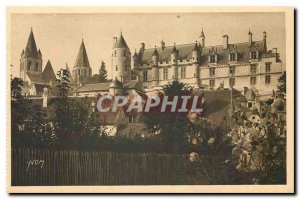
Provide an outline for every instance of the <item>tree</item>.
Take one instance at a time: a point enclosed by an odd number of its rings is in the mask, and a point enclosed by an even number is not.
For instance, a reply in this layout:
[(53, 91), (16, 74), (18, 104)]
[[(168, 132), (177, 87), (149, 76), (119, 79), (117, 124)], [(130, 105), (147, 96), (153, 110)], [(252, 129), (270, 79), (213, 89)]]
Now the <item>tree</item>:
[(99, 72), (99, 82), (102, 83), (107, 81), (107, 72), (105, 68), (105, 62), (102, 61), (101, 64)]
[(279, 77), (278, 81), (279, 83), (278, 88), (278, 92), (286, 94), (286, 71), (284, 71), (282, 75)]
[(70, 109), (70, 103), (68, 97), (69, 88), (70, 88), (68, 84), (70, 81), (70, 75), (68, 71), (64, 69), (62, 69), (57, 72), (58, 79), (56, 80), (58, 84), (56, 86), (58, 90), (58, 97), (55, 101), (54, 116), (54, 121), (55, 125), (54, 126), (56, 134), (58, 141), (67, 144), (69, 140), (70, 136), (70, 127), (73, 123), (72, 119), (72, 115)]
[(12, 138), (12, 147), (15, 147), (20, 140), (21, 142), (20, 135), (20, 134), (25, 126), (25, 122), (24, 121), (28, 116), (30, 112), (30, 101), (23, 95), (22, 94), (22, 87), (24, 84), (23, 80), (19, 78), (13, 78), (11, 81), (11, 131), (12, 135), (11, 140)]
[[(153, 132), (157, 132), (160, 131), (160, 136), (164, 143), (165, 151), (172, 151), (176, 152), (183, 151), (183, 147), (187, 144), (187, 127), (189, 123), (189, 120), (186, 112), (161, 112), (158, 110), (154, 110), (147, 113), (145, 113), (145, 121), (147, 128)], [(192, 87), (178, 81), (174, 81), (163, 87), (163, 93), (158, 94), (160, 97), (167, 96), (171, 97), (178, 96), (178, 97), (183, 96), (191, 95), (192, 91)]]

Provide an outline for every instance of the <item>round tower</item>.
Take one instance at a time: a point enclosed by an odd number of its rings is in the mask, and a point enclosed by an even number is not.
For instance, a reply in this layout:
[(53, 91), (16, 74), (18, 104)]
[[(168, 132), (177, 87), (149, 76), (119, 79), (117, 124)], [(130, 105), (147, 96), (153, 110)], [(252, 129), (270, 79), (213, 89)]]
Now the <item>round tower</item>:
[(115, 39), (113, 47), (112, 60), (112, 76), (114, 80), (116, 78), (122, 82), (127, 81), (131, 79), (131, 55), (129, 47), (128, 47), (124, 38), (121, 31), (121, 33), (119, 38), (115, 37), (114, 39)]
[(192, 61), (194, 68), (194, 77), (197, 78), (199, 77), (199, 63), (200, 57), (199, 59), (200, 51), (200, 50), (198, 46), (197, 41), (196, 41), (192, 54)]
[(178, 55), (177, 50), (174, 42), (174, 47), (173, 47), (171, 55), (172, 71), (173, 72), (172, 79), (177, 79), (178, 77), (177, 62), (177, 53)]
[(200, 45), (202, 48), (205, 47), (205, 37), (204, 32), (202, 27), (201, 35), (199, 37), (200, 41)]

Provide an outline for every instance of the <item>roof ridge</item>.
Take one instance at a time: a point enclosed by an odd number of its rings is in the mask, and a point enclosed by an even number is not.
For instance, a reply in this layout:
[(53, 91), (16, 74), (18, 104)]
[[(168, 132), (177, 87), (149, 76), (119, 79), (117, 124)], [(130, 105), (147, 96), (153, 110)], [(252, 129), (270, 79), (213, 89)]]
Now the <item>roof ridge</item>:
[[(179, 46), (191, 45), (195, 45), (195, 42), (192, 43), (180, 44), (177, 45), (176, 43), (176, 47)], [(219, 46), (223, 46), (223, 44), (217, 44), (219, 45), (214, 45), (206, 46), (203, 48), (215, 47)], [(247, 41), (245, 42), (229, 43), (229, 45), (232, 44), (230, 45), (234, 44), (232, 45), (237, 44), (244, 44), (248, 43)], [(154, 50), (155, 48), (156, 47), (151, 47), (153, 48), (147, 48), (144, 50)], [(172, 45), (168, 46), (165, 46), (165, 48), (173, 48), (174, 46), (175, 45), (170, 46)], [(252, 42), (255, 42), (253, 43), (258, 42), (263, 42), (263, 40), (257, 40)], [(156, 48), (158, 49), (159, 49), (161, 48)]]

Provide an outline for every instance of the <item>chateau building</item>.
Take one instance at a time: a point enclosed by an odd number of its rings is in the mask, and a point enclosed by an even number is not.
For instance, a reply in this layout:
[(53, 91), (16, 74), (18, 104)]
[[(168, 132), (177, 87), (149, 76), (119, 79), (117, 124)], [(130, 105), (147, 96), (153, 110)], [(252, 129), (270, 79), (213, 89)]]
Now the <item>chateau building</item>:
[[(112, 81), (119, 80), (122, 84), (124, 90), (129, 89), (133, 89), (150, 94), (162, 89), (163, 86), (174, 80), (177, 80), (190, 85), (196, 88), (207, 90), (213, 90), (219, 88), (233, 88), (243, 93), (245, 88), (253, 90), (262, 98), (272, 96), (273, 90), (277, 89), (278, 78), (283, 72), (282, 64), (277, 49), (268, 50), (267, 45), (267, 34), (263, 31), (262, 39), (254, 42), (252, 33), (249, 29), (247, 42), (237, 43), (230, 43), (228, 34), (223, 36), (223, 44), (214, 46), (205, 46), (205, 32), (202, 30), (199, 37), (199, 41), (193, 43), (183, 44), (175, 44), (168, 46), (162, 40), (159, 47), (151, 48), (146, 48), (146, 43), (141, 43), (141, 48), (132, 55), (130, 49), (125, 40), (122, 31), (119, 37), (114, 37), (111, 59), (111, 63)], [(42, 69), (43, 60), (41, 51), (37, 49), (33, 33), (31, 30), (26, 47), (22, 52), (20, 62), (20, 76), (28, 85), (29, 91), (31, 95), (36, 95), (43, 90), (43, 86), (51, 86), (56, 78), (50, 61), (48, 61), (43, 72)], [(100, 93), (109, 93), (110, 83), (106, 83), (88, 84), (92, 74), (92, 69), (90, 65), (84, 41), (82, 40), (72, 72), (71, 83), (74, 90), (75, 96), (95, 96)], [(66, 64), (66, 69), (70, 71), (69, 67)]]
[(133, 69), (138, 75), (142, 79), (145, 90), (149, 92), (159, 89), (164, 85), (174, 80), (178, 80), (182, 82), (190, 84), (196, 88), (215, 89), (221, 85), (225, 88), (234, 88), (242, 92), (245, 87), (258, 91), (262, 97), (271, 95), (273, 90), (277, 89), (278, 79), (282, 72), (282, 63), (276, 49), (267, 50), (267, 35), (264, 31), (262, 35), (262, 40), (257, 41), (253, 41), (252, 37), (253, 35), (251, 31), (248, 32), (248, 41), (241, 43), (230, 43), (228, 34), (223, 36), (223, 44), (214, 46), (205, 46), (205, 37), (203, 29), (199, 37), (200, 42), (178, 45), (166, 46), (164, 41), (161, 41), (160, 47), (150, 48), (146, 48), (144, 43), (142, 43), (139, 51), (134, 53), (133, 58)]

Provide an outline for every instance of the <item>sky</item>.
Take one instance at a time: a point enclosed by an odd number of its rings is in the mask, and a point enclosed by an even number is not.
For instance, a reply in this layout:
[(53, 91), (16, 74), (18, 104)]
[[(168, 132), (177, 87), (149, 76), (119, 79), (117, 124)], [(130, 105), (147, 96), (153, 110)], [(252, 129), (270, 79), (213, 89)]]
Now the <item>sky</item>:
[(125, 13), (121, 14), (109, 13), (56, 13), (52, 14), (46, 13), (15, 13), (11, 15), (10, 28), (10, 40), (8, 44), (10, 48), (10, 57), (9, 63), (13, 65), (12, 70), (12, 76), (19, 76), (20, 54), (25, 47), (32, 27), (37, 46), (41, 50), (43, 57), (43, 69), (49, 58), (51, 62), (55, 72), (61, 68), (67, 63), (71, 71), (75, 63), (76, 57), (83, 38), (90, 63), (94, 74), (98, 73), (101, 61), (104, 61), (110, 76), (111, 57), (113, 42), (113, 37), (119, 37), (121, 30), (132, 54), (140, 48), (140, 43), (144, 42), (148, 48), (160, 45), (160, 41), (163, 39), (167, 46), (177, 44), (193, 43), (198, 40), (202, 29), (204, 30), (206, 46), (217, 45), (221, 45), (225, 34), (229, 36), (229, 43), (247, 42), (249, 27), (253, 35), (253, 40), (261, 40), (263, 37), (263, 31), (267, 31), (267, 43), (268, 49), (277, 48), (284, 65), (285, 62), (286, 41), (285, 34), (285, 13), (265, 13), (261, 12), (259, 13), (148, 13), (134, 14)]

